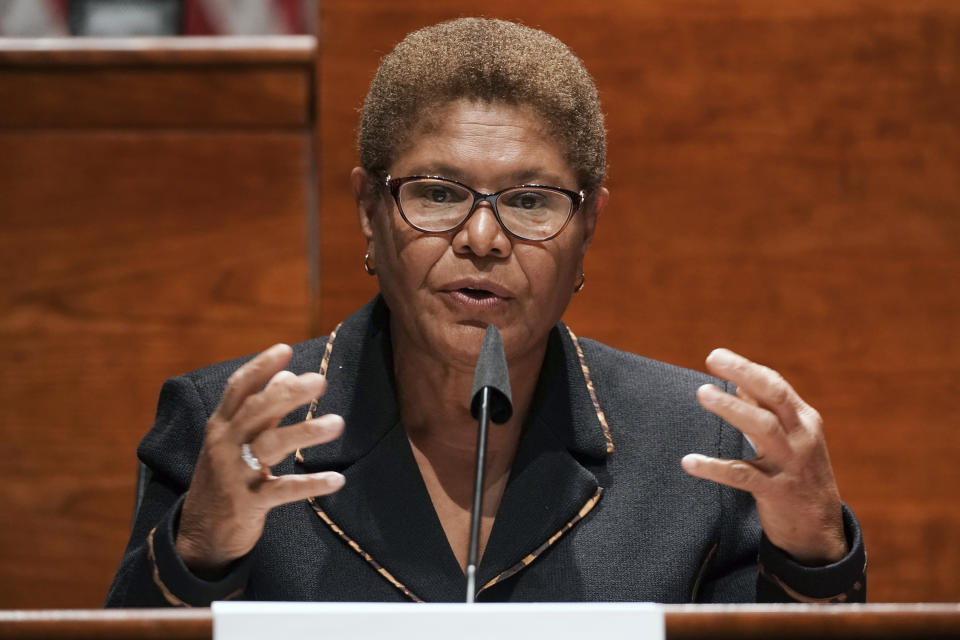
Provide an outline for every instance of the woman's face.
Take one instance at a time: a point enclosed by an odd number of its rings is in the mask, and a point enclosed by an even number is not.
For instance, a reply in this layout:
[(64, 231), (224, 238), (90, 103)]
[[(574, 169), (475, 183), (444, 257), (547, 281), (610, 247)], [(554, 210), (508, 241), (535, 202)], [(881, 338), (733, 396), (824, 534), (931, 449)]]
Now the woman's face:
[[(455, 231), (431, 235), (411, 228), (401, 217), (393, 199), (383, 187), (371, 191), (382, 196), (371, 199), (367, 187), (370, 177), (361, 169), (354, 169), (353, 185), (372, 264), (376, 269), (382, 294), (391, 310), (391, 329), (395, 347), (414, 347), (458, 368), (473, 370), (486, 326), (495, 323), (502, 335), (508, 360), (541, 351), (551, 328), (557, 323), (570, 300), (600, 210), (606, 202), (606, 189), (584, 204), (558, 236), (545, 242), (527, 242), (506, 235), (487, 203), (480, 203), (467, 222)], [(454, 179), (486, 194), (521, 184), (539, 184), (579, 191), (575, 175), (539, 115), (529, 108), (498, 104), (457, 101), (434, 113), (429, 126), (413, 135), (389, 170), (392, 178), (425, 175)]]

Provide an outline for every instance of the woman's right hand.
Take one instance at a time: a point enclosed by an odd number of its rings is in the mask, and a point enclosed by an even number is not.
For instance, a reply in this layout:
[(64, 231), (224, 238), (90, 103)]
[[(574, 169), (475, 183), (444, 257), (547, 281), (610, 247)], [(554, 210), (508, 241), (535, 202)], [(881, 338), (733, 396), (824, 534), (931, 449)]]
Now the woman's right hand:
[[(203, 578), (215, 579), (223, 574), (231, 562), (249, 553), (261, 537), (267, 513), (276, 506), (314, 496), (331, 494), (343, 486), (344, 476), (335, 472), (273, 476), (268, 470), (296, 450), (334, 440), (342, 433), (344, 422), (340, 416), (330, 414), (283, 428), (277, 426), (287, 414), (321, 395), (326, 390), (326, 379), (318, 373), (305, 373), (298, 376), (284, 369), (292, 357), (292, 348), (279, 343), (266, 350), (235, 371), (230, 377), (219, 405), (210, 418), (191, 484), (186, 494), (176, 540), (177, 551), (191, 571)], [(249, 444), (251, 454), (264, 466), (256, 471), (240, 456), (243, 444)]]

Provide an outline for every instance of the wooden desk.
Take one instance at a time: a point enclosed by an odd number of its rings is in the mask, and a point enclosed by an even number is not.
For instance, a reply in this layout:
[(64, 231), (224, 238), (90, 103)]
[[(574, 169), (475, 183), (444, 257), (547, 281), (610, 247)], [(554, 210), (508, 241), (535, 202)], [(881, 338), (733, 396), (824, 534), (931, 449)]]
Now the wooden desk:
[[(746, 640), (766, 638), (811, 639), (857, 639), (868, 640), (954, 638), (960, 637), (960, 604), (891, 604), (887, 605), (799, 605), (777, 606), (745, 605), (712, 606), (708, 605), (669, 605), (665, 607), (666, 637), (670, 640), (705, 638), (711, 640)], [(209, 640), (212, 636), (212, 616), (209, 609), (177, 610), (68, 610), (0, 611), (0, 640), (32, 640), (42, 638), (54, 640), (78, 640), (95, 638), (113, 640)]]

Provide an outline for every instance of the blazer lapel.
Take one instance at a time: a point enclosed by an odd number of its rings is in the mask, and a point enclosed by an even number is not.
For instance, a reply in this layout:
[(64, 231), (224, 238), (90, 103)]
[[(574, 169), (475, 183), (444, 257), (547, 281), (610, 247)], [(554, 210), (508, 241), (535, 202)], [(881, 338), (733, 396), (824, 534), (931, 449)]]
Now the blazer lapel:
[(316, 414), (335, 413), (343, 416), (346, 423), (345, 433), (338, 441), (302, 451), (301, 471), (337, 470), (344, 474), (347, 484), (337, 493), (312, 500), (311, 505), (328, 526), (404, 594), (415, 600), (440, 601), (461, 599), (465, 586), (463, 574), (449, 545), (418, 468), (396, 408), (391, 348), (389, 336), (389, 314), (384, 303), (378, 298), (341, 325), (334, 342), (327, 371), (328, 391), (319, 399)]
[[(389, 328), (389, 311), (379, 297), (342, 323), (333, 345), (327, 371), (328, 391), (319, 401), (316, 414), (336, 413), (345, 417), (346, 433), (336, 442), (304, 450), (298, 467), (302, 471), (338, 470), (346, 475), (346, 486), (337, 493), (312, 500), (311, 505), (330, 528), (411, 600), (456, 601), (462, 598), (466, 581), (445, 535), (414, 458), (396, 406)], [(600, 464), (608, 452), (608, 437), (586, 383), (575, 339), (561, 323), (551, 333), (532, 407), (479, 569), (478, 586), (481, 590), (511, 577), (531, 563), (596, 504), (603, 489), (587, 465)]]
[(325, 513), (355, 545), (351, 545), (386, 579), (411, 599), (429, 601), (462, 601), (465, 585), (464, 575), (449, 545), (424, 484), (403, 428), (397, 423), (368, 454), (344, 470), (346, 485), (337, 493), (314, 500), (314, 507)]
[(575, 344), (564, 326), (559, 324), (551, 333), (532, 408), (479, 570), (478, 584), (485, 588), (509, 578), (533, 562), (562, 535), (588, 513), (600, 498), (602, 490), (596, 477), (584, 463), (602, 461), (607, 454), (607, 440), (588, 391)]

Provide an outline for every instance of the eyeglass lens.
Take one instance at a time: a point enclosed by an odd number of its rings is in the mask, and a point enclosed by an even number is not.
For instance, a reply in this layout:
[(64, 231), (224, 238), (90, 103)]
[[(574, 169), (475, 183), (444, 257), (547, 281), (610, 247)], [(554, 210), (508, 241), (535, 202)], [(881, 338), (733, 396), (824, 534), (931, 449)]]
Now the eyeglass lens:
[[(496, 209), (504, 226), (513, 234), (530, 240), (545, 239), (557, 233), (567, 221), (573, 204), (568, 195), (548, 189), (533, 187), (517, 187), (503, 192), (496, 198)], [(404, 183), (399, 190), (400, 207), (409, 222), (422, 230), (430, 232), (444, 232), (456, 227), (470, 214), (474, 201), (474, 195), (467, 189), (454, 183), (432, 179), (421, 179)]]

